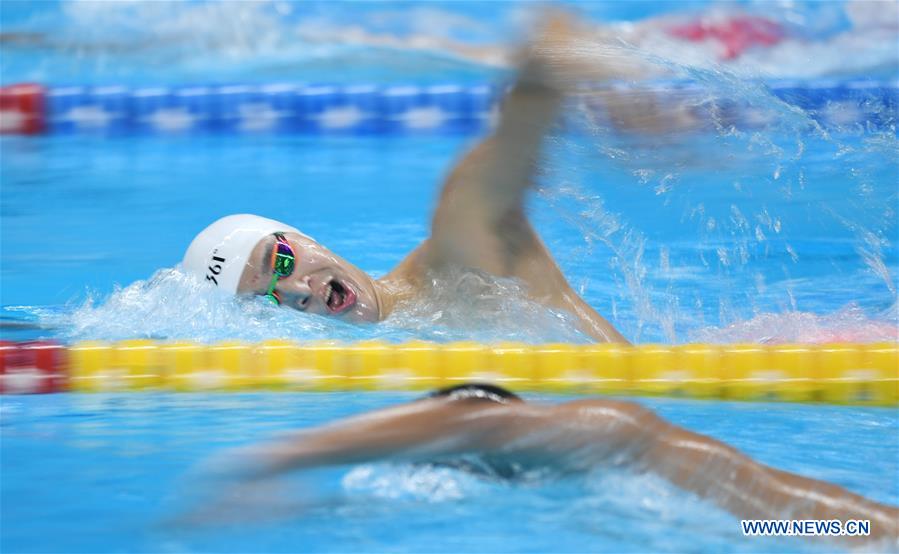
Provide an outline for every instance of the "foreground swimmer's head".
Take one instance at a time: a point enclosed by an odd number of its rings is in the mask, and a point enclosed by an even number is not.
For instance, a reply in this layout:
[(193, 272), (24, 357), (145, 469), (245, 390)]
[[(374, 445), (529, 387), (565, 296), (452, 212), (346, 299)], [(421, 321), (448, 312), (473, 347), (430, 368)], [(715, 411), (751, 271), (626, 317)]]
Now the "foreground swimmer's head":
[(279, 305), (322, 315), (337, 315), (360, 321), (377, 321), (380, 317), (379, 303), (374, 282), (366, 273), (336, 255), (293, 227), (271, 219), (247, 214), (226, 216), (213, 223), (194, 238), (183, 258), (184, 269), (223, 291), (236, 294), (263, 295)]
[(458, 400), (466, 400), (485, 401), (503, 404), (517, 403), (524, 402), (522, 398), (507, 389), (488, 383), (482, 383), (472, 382), (443, 388), (430, 393), (426, 398), (444, 398), (451, 401)]

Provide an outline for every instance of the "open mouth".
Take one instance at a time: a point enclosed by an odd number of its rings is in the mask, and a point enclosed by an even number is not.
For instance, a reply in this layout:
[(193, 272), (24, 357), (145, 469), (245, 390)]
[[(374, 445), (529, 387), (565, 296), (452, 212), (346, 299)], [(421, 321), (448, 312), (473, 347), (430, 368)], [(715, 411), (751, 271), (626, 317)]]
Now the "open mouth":
[(331, 279), (325, 286), (323, 297), (325, 298), (325, 303), (329, 311), (333, 314), (338, 314), (344, 312), (355, 304), (356, 300), (356, 295), (354, 291), (336, 279)]

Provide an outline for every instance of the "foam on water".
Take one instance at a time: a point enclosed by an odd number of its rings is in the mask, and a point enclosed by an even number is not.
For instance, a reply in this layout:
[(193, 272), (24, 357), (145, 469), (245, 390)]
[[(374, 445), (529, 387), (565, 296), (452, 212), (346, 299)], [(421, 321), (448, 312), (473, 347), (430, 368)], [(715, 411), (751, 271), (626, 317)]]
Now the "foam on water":
[[(73, 552), (248, 551), (295, 552), (298, 544), (311, 551), (490, 551), (583, 552), (585, 547), (607, 551), (833, 551), (839, 544), (741, 537), (738, 518), (652, 475), (614, 466), (574, 475), (547, 474), (521, 482), (491, 479), (440, 466), (384, 463), (296, 472), (255, 486), (227, 488), (219, 481), (204, 488), (186, 472), (201, 462), (285, 433), (414, 399), (414, 394), (369, 392), (306, 394), (70, 394), (9, 396), (0, 407), (3, 428), (4, 506), (16, 507), (4, 511), (3, 551), (62, 550)], [(880, 502), (896, 504), (896, 442), (897, 419), (893, 411), (876, 408), (644, 399), (639, 402), (672, 422), (719, 439), (773, 467), (833, 482)], [(529, 401), (563, 401), (549, 394)], [(202, 512), (184, 513), (195, 500)]]
[[(702, 340), (816, 341), (846, 338), (885, 340), (897, 321), (886, 309), (896, 305), (896, 181), (899, 150), (894, 121), (883, 105), (864, 106), (890, 123), (881, 129), (855, 123), (825, 127), (819, 116), (773, 95), (766, 87), (745, 78), (777, 74), (766, 68), (753, 74), (740, 67), (675, 48), (644, 49), (627, 41), (627, 25), (610, 33), (624, 40), (612, 47), (584, 42), (578, 52), (594, 59), (614, 53), (639, 58), (652, 73), (686, 77), (698, 85), (699, 94), (679, 114), (625, 91), (617, 99), (620, 119), (605, 122), (583, 97), (572, 105), (576, 132), (561, 131), (550, 138), (551, 150), (541, 168), (541, 201), (573, 231), (563, 237), (546, 237), (576, 289), (633, 340)], [(64, 19), (60, 36), (94, 43), (94, 47), (69, 50), (90, 78), (104, 77), (105, 67), (148, 59), (166, 69), (165, 80), (227, 69), (265, 73), (287, 61), (306, 68), (280, 77), (308, 76), (306, 62), (314, 60), (333, 74), (335, 56), (357, 56), (384, 37), (384, 53), (373, 65), (408, 62), (408, 50), (440, 50), (450, 42), (479, 47), (522, 19), (521, 10), (500, 8), (484, 19), (476, 7), (429, 6), (407, 12), (394, 6), (368, 5), (357, 14), (322, 4), (230, 3), (65, 2), (60, 13), (39, 14), (21, 25), (38, 29)], [(259, 300), (223, 299), (187, 284), (175, 271), (166, 271), (79, 306), (54, 311), (41, 307), (26, 309), (67, 339), (180, 338), (200, 340), (285, 338), (352, 340), (362, 338), (455, 340), (584, 341), (567, 318), (528, 301), (519, 283), (469, 274), (439, 280), (421, 301), (402, 306), (381, 325), (356, 325), (272, 308)], [(884, 49), (881, 33), (895, 33), (858, 3), (828, 10), (848, 19), (843, 28), (833, 20), (819, 29), (823, 7), (778, 4), (773, 14), (818, 38), (815, 60), (841, 59), (849, 73), (864, 55), (846, 57), (838, 40), (855, 28), (854, 41), (867, 36), (874, 51)], [(768, 126), (742, 128), (725, 117), (736, 101)], [(782, 53), (783, 75), (807, 55)], [(818, 275), (832, 270), (843, 274), (822, 288)], [(599, 272), (593, 259), (610, 260)], [(429, 44), (414, 39), (425, 35), (437, 38)], [(118, 48), (129, 40), (142, 48)], [(823, 308), (818, 296), (833, 295)], [(877, 5), (889, 12), (899, 3)]]
[(882, 314), (882, 318), (872, 319), (857, 306), (851, 305), (832, 313), (823, 315), (806, 312), (766, 313), (723, 327), (711, 327), (698, 330), (691, 334), (691, 340), (696, 342), (725, 343), (755, 342), (776, 344), (781, 343), (882, 342), (899, 342), (899, 319), (888, 313)]
[(229, 337), (256, 341), (283, 336), (291, 338), (303, 337), (311, 339), (332, 338), (338, 339), (348, 335), (352, 327), (339, 321), (331, 321), (286, 310), (280, 310), (261, 298), (243, 299), (224, 294), (175, 269), (167, 269), (158, 272), (147, 281), (139, 281), (117, 290), (101, 301), (90, 298), (80, 306), (50, 314), (39, 314), (43, 324), (59, 328), (61, 337), (71, 340), (91, 339), (114, 340), (129, 338), (182, 338), (204, 342), (219, 340)]
[[(583, 99), (570, 107), (583, 113), (565, 120), (591, 138), (567, 131), (551, 137), (552, 150), (542, 168), (541, 196), (583, 240), (580, 256), (608, 257), (615, 290), (594, 281), (585, 283), (614, 296), (613, 316), (617, 306), (627, 306), (633, 319), (624, 334), (639, 342), (645, 331), (673, 342), (687, 336), (715, 338), (718, 326), (734, 325), (747, 331), (733, 335), (748, 340), (830, 341), (842, 339), (889, 340), (897, 323), (884, 308), (896, 303), (895, 187), (899, 146), (893, 124), (879, 129), (823, 124), (819, 115), (774, 96), (766, 86), (747, 81), (730, 67), (685, 65), (672, 57), (634, 51), (643, 61), (700, 84), (703, 90), (684, 102), (689, 109), (678, 115), (668, 114), (668, 106), (630, 92)], [(841, 262), (835, 270), (856, 272), (830, 306), (838, 310), (812, 325), (803, 314), (816, 285), (805, 277), (812, 267), (822, 267), (823, 251)], [(766, 126), (736, 125), (722, 116), (733, 103), (756, 113)], [(853, 302), (863, 288), (877, 287), (878, 305), (860, 308)], [(708, 302), (708, 290), (691, 300), (683, 285), (692, 280), (697, 288), (716, 288), (717, 303)], [(886, 121), (896, 121), (888, 105), (871, 103), (867, 106)], [(757, 319), (773, 305), (784, 306), (783, 317)], [(653, 220), (651, 224), (621, 217), (625, 210)], [(597, 101), (613, 114), (608, 120), (597, 116)], [(705, 333), (701, 331), (710, 319), (719, 321)], [(633, 203), (645, 203), (645, 211), (633, 210)], [(692, 249), (682, 242), (692, 231)], [(627, 186), (627, 196), (612, 193)], [(763, 329), (765, 324), (776, 324), (777, 329)]]
[(384, 323), (396, 330), (406, 330), (429, 339), (443, 341), (467, 338), (489, 342), (508, 340), (532, 343), (547, 342), (565, 342), (584, 343), (592, 339), (577, 330), (577, 321), (567, 313), (550, 309), (527, 296), (525, 287), (517, 280), (498, 278), (484, 273), (471, 271), (456, 271), (445, 275), (433, 276), (424, 294), (419, 298), (402, 305)]
[(385, 321), (379, 324), (351, 324), (336, 318), (308, 314), (275, 306), (261, 297), (237, 297), (223, 294), (177, 269), (166, 269), (158, 272), (151, 278), (117, 290), (102, 300), (89, 299), (82, 304), (61, 310), (46, 310), (23, 307), (19, 309), (37, 317), (40, 323), (65, 340), (117, 340), (129, 338), (180, 339), (208, 342), (229, 339), (256, 341), (280, 338), (300, 341), (381, 339), (394, 342), (421, 339), (444, 342), (467, 339), (487, 341), (509, 340), (527, 342), (585, 342), (589, 339), (578, 330), (571, 316), (550, 310), (527, 297), (521, 285), (512, 279), (498, 279), (481, 273), (460, 272), (433, 279), (427, 291), (413, 302), (401, 303)]
[[(838, 68), (829, 59), (849, 44), (835, 39), (813, 50), (791, 43), (777, 52), (781, 59), (748, 58), (741, 78), (714, 62), (691, 63), (686, 53), (666, 49), (647, 60), (668, 73), (691, 76), (709, 90), (695, 105), (713, 122), (711, 136), (691, 138), (689, 148), (665, 133), (619, 137), (605, 122), (593, 121), (587, 139), (552, 136), (557, 151), (543, 169), (541, 201), (551, 209), (548, 217), (565, 219), (582, 247), (559, 259), (568, 274), (585, 276), (573, 285), (595, 306), (611, 306), (609, 316), (633, 339), (776, 342), (897, 340), (895, 221), (897, 140), (894, 127), (883, 132), (858, 126), (826, 131), (811, 115), (742, 80), (746, 73), (818, 75), (892, 64), (897, 51), (872, 32), (863, 48)], [(432, 551), (442, 546), (450, 550), (583, 551), (585, 543), (606, 550), (657, 551), (832, 551), (830, 543), (742, 539), (734, 517), (656, 478), (615, 468), (573, 478), (556, 478), (514, 485), (484, 480), (445, 467), (362, 465), (337, 478), (350, 501), (291, 516), (293, 497), (253, 496), (242, 511), (285, 510), (288, 523), (273, 529), (253, 520), (188, 536), (151, 528), (153, 501), (177, 488), (172, 476), (216, 450), (276, 431), (325, 423), (355, 410), (374, 409), (409, 397), (305, 395), (255, 396), (99, 395), (75, 401), (63, 394), (3, 402), (4, 456), (29, 456), (30, 464), (5, 464), (4, 493), (17, 502), (4, 542), (30, 549), (193, 551), (330, 549)], [(20, 307), (65, 339), (177, 338), (209, 342), (224, 339), (461, 339), (583, 342), (569, 319), (527, 300), (519, 283), (468, 273), (437, 278), (420, 302), (403, 306), (381, 325), (357, 325), (277, 308), (260, 299), (224, 297), (171, 268), (144, 280), (63, 309)], [(354, 23), (336, 21), (317, 47), (301, 22), (277, 18), (278, 3), (82, 3), (64, 4), (75, 27), (68, 30), (73, 41), (89, 28), (104, 40), (56, 59), (61, 68), (75, 59), (92, 79), (127, 74), (117, 63), (153, 60), (148, 76), (221, 77), (224, 66), (284, 78), (283, 62), (319, 60), (333, 74), (334, 61), (358, 56), (368, 47), (351, 44)], [(858, 408), (646, 401), (675, 422), (722, 439), (766, 463), (838, 483), (880, 501), (896, 503), (895, 416), (889, 411)], [(737, 97), (777, 124), (764, 131), (736, 129), (717, 117), (725, 99)], [(440, 9), (420, 18), (425, 29), (397, 30), (389, 18), (378, 28), (377, 6), (363, 16), (364, 37), (427, 34), (442, 21)], [(837, 279), (845, 289), (821, 289), (819, 274), (850, 265)], [(120, 42), (132, 33), (150, 50), (121, 55)], [(20, 71), (29, 78), (58, 77), (52, 62)], [(782, 204), (802, 205), (812, 224), (787, 209)], [(547, 243), (571, 246), (569, 238), (548, 234)], [(135, 9), (148, 27), (137, 29), (129, 21)], [(593, 258), (608, 259), (607, 272), (596, 272)], [(843, 183), (836, 201), (822, 190)], [(296, 47), (293, 24), (308, 40)], [(815, 293), (834, 297), (816, 304), (809, 301)], [(852, 304), (863, 287), (869, 302)], [(624, 200), (603, 185), (616, 182)], [(173, 39), (164, 56), (158, 39)], [(641, 204), (629, 219), (626, 202)], [(289, 76), (314, 76), (307, 67)], [(41, 482), (59, 483), (58, 487), (33, 488)], [(94, 403), (92, 410), (69, 403)]]
[[(625, 469), (605, 468), (578, 475), (552, 476), (520, 482), (483, 479), (458, 470), (431, 466), (377, 464), (358, 466), (346, 473), (340, 482), (345, 494), (357, 502), (363, 497), (374, 503), (389, 502), (393, 510), (407, 502), (412, 510), (438, 510), (464, 519), (473, 503), (489, 510), (492, 504), (505, 504), (506, 517), (515, 517), (508, 506), (518, 504), (529, 507), (519, 515), (556, 529), (559, 521), (566, 521), (566, 534), (573, 533), (577, 540), (567, 536), (561, 544), (530, 545), (538, 550), (566, 551), (580, 541), (581, 546), (602, 537), (613, 540), (619, 549), (639, 551), (683, 551), (696, 547), (696, 536), (702, 536), (705, 548), (733, 551), (736, 545), (743, 544), (739, 551), (756, 551), (787, 546), (776, 539), (743, 542), (737, 518), (711, 503), (679, 489), (659, 477)], [(822, 551), (822, 546), (809, 542), (799, 544), (789, 543), (790, 550), (804, 552)], [(533, 535), (531, 540), (546, 541), (547, 537)], [(378, 510), (369, 504), (367, 511)]]
[[(636, 342), (644, 340), (686, 341), (825, 342), (835, 340), (894, 340), (895, 334), (896, 277), (894, 188), (899, 142), (890, 130), (856, 133), (823, 129), (807, 112), (773, 97), (763, 86), (748, 86), (730, 73), (669, 66), (692, 75), (708, 86), (701, 113), (717, 124), (714, 106), (724, 98), (736, 98), (773, 113), (778, 124), (767, 130), (743, 130), (721, 124), (685, 145), (663, 130), (644, 137), (610, 132), (609, 123), (581, 117), (586, 133), (561, 132), (551, 137), (551, 147), (541, 169), (538, 203), (551, 210), (532, 210), (538, 218), (558, 217), (574, 232), (547, 239), (568, 274), (585, 275), (574, 287)], [(403, 304), (381, 325), (351, 325), (338, 320), (277, 309), (258, 299), (224, 298), (187, 280), (177, 270), (163, 270), (147, 281), (139, 281), (98, 300), (61, 310), (25, 309), (66, 339), (179, 338), (206, 342), (230, 338), (256, 341), (270, 338), (355, 340), (369, 338), (401, 341), (415, 338), (445, 341), (460, 339), (585, 342), (569, 317), (528, 300), (521, 283), (469, 272), (435, 278), (422, 298)], [(849, 278), (828, 283), (840, 286), (825, 310), (810, 301), (825, 291), (807, 274), (826, 273), (837, 258)], [(630, 203), (644, 203), (652, 224), (622, 216)], [(608, 272), (597, 274), (593, 259), (608, 259)], [(808, 222), (797, 216), (796, 204), (806, 206)], [(845, 196), (826, 191), (838, 186)], [(859, 296), (877, 301), (857, 304)]]
[(398, 466), (380, 465), (362, 465), (351, 469), (341, 480), (344, 490), (354, 494), (368, 494), (379, 499), (408, 499), (434, 503), (460, 500), (468, 496), (476, 495), (485, 487), (486, 483), (469, 474), (451, 469), (420, 465), (402, 465)]

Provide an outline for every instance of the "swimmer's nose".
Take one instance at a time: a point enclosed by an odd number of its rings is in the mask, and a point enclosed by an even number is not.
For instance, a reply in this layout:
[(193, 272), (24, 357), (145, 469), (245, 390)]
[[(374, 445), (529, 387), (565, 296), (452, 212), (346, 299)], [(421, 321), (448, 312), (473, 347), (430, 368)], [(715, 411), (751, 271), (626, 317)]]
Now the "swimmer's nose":
[(297, 305), (299, 309), (305, 311), (308, 307), (312, 295), (306, 295), (301, 297), (297, 301)]
[(308, 276), (291, 279), (286, 279), (279, 283), (279, 291), (285, 303), (300, 310), (305, 311), (308, 307), (312, 298), (312, 292)]

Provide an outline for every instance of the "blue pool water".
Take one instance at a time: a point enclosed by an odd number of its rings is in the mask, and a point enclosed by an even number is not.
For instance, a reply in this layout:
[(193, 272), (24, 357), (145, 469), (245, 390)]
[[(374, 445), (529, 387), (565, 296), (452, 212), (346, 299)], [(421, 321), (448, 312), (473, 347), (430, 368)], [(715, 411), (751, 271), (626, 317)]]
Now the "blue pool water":
[[(703, 92), (697, 100), (711, 121), (717, 104), (735, 99), (773, 118), (765, 129), (724, 126), (707, 132), (619, 132), (573, 102), (565, 125), (551, 136), (529, 213), (574, 288), (634, 342), (886, 340), (897, 340), (897, 151), (895, 107), (873, 98), (860, 108), (885, 125), (858, 123), (822, 127), (817, 115), (777, 98), (756, 82), (765, 75), (722, 64), (697, 65), (691, 54), (670, 51), (668, 60), (652, 55), (650, 64), (695, 81)], [(401, 310), (383, 326), (348, 327), (337, 322), (212, 297), (159, 270), (176, 266), (191, 237), (208, 223), (230, 212), (258, 213), (294, 224), (375, 277), (386, 273), (427, 235), (430, 215), (443, 176), (477, 137), (427, 135), (354, 137), (264, 135), (251, 136), (60, 136), (3, 138), (2, 277), (1, 301), (6, 319), (36, 321), (46, 329), (17, 336), (55, 336), (65, 340), (142, 337), (211, 340), (229, 338), (458, 339), (585, 340), (570, 326), (522, 301), (513, 284), (493, 282), (482, 306), (453, 302), (435, 320), (439, 298), (422, 309)], [(451, 47), (425, 49), (359, 46), (357, 36), (437, 37), (474, 46), (509, 39), (527, 18), (528, 6), (514, 3), (342, 4), (322, 3), (145, 3), (66, 2), (39, 4), (11, 1), (3, 8), (3, 31), (25, 36), (2, 57), (4, 83), (29, 80), (52, 84), (173, 84), (245, 82), (415, 82), (496, 82), (505, 69), (456, 54)], [(876, 45), (881, 39), (852, 9), (809, 3), (767, 10), (806, 43), (830, 52), (784, 50), (780, 78), (793, 76), (808, 57), (843, 59), (845, 78), (895, 77), (898, 60), (887, 56), (868, 68), (851, 64), (874, 55), (860, 46), (852, 57), (833, 40), (853, 30)], [(686, 17), (722, 7), (588, 2), (577, 6), (593, 22), (645, 21), (656, 16)], [(760, 7), (748, 1), (740, 8), (751, 13)], [(449, 291), (466, 283), (447, 283)]]
[[(373, 137), (295, 136), (68, 136), (0, 138), (0, 297), (4, 322), (37, 324), (37, 330), (3, 329), (3, 338), (114, 339), (141, 337), (201, 340), (291, 338), (571, 341), (587, 340), (565, 320), (527, 301), (515, 282), (443, 282), (444, 295), (403, 309), (382, 324), (357, 326), (278, 309), (259, 301), (224, 299), (185, 280), (175, 268), (192, 236), (215, 218), (234, 212), (254, 212), (291, 222), (373, 275), (384, 275), (425, 237), (442, 176), (475, 137), (425, 135)], [(688, 135), (619, 133), (572, 105), (569, 125), (552, 134), (528, 213), (575, 289), (634, 342), (897, 340), (897, 193), (899, 148), (894, 127), (857, 124), (822, 129), (812, 115), (753, 84), (772, 71), (758, 55), (743, 66), (696, 66), (673, 51), (668, 65), (703, 84), (708, 102), (737, 97), (778, 116), (767, 129), (722, 129)], [(337, 469), (286, 478), (279, 490), (240, 500), (232, 496), (202, 524), (183, 521), (199, 502), (222, 504), (189, 469), (224, 448), (411, 398), (405, 394), (145, 395), (13, 397), (0, 398), (2, 552), (219, 551), (712, 551), (831, 550), (832, 545), (741, 538), (736, 518), (652, 478), (619, 471), (518, 485), (487, 482), (459, 472), (381, 465)], [(365, 47), (338, 39), (354, 24), (372, 33), (406, 36), (440, 31), (467, 44), (495, 43), (514, 35), (522, 5), (494, 3), (183, 3), (3, 2), (2, 31), (52, 32), (53, 41), (3, 49), (1, 83), (29, 80), (53, 84), (172, 84), (214, 82), (481, 82), (501, 78), (505, 69), (444, 52)], [(899, 418), (895, 410), (808, 406), (644, 400), (675, 422), (722, 439), (768, 464), (839, 484), (883, 502), (899, 503)], [(780, 77), (896, 77), (895, 64), (875, 48), (828, 65), (818, 49), (782, 59)], [(838, 37), (849, 25), (841, 3), (743, 4), (744, 9), (766, 9), (797, 26), (807, 42)], [(641, 20), (668, 12), (708, 10), (707, 3), (587, 3), (579, 5), (593, 21)], [(839, 61), (843, 46), (819, 46)], [(309, 25), (332, 33), (312, 41)]]
[[(63, 338), (175, 337), (208, 340), (240, 337), (259, 340), (269, 333), (290, 338), (432, 338), (433, 321), (410, 314), (393, 318), (384, 326), (352, 326), (313, 317), (224, 302), (230, 317), (209, 311), (222, 300), (163, 278), (145, 284), (158, 269), (176, 266), (192, 235), (222, 214), (244, 211), (290, 221), (370, 273), (383, 276), (426, 236), (440, 178), (471, 139), (447, 137), (328, 138), (275, 136), (242, 141), (227, 137), (89, 139), (62, 137), (4, 139), (3, 268), (2, 303), (13, 317), (37, 317)], [(532, 200), (531, 216), (574, 287), (634, 341), (741, 340), (814, 340), (814, 332), (830, 333), (841, 326), (859, 331), (859, 340), (889, 340), (896, 320), (896, 300), (895, 137), (882, 146), (869, 137), (843, 136), (826, 141), (806, 136), (789, 137), (779, 153), (767, 153), (781, 146), (753, 144), (757, 137), (692, 137), (690, 144), (622, 144), (626, 139), (563, 134), (547, 160), (542, 193)], [(544, 329), (545, 317), (522, 327), (520, 317), (497, 323), (490, 311), (464, 305), (457, 312), (479, 312), (494, 328), (456, 326), (447, 314), (443, 338), (519, 338), (533, 342), (556, 339), (583, 340), (570, 331)], [(219, 318), (204, 326), (184, 321), (185, 303), (194, 318)], [(769, 335), (756, 333), (758, 318), (770, 317)]]
[[(653, 477), (620, 470), (602, 470), (586, 476), (540, 479), (522, 484), (487, 481), (455, 470), (383, 465), (317, 471), (283, 478), (262, 491), (214, 491), (189, 469), (222, 449), (413, 398), (410, 394), (387, 393), (339, 394), (117, 395), (63, 395), (5, 398), (2, 409), (2, 500), (4, 520), (0, 549), (6, 552), (197, 552), (374, 552), (535, 552), (832, 551), (834, 546), (789, 539), (743, 539), (738, 519)], [(899, 503), (898, 444), (893, 440), (899, 428), (894, 412), (881, 409), (656, 400), (643, 402), (674, 422), (721, 439), (773, 466), (836, 482), (881, 502)], [(535, 400), (559, 401), (546, 396)]]

